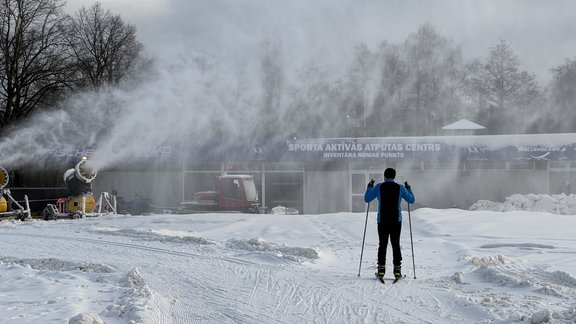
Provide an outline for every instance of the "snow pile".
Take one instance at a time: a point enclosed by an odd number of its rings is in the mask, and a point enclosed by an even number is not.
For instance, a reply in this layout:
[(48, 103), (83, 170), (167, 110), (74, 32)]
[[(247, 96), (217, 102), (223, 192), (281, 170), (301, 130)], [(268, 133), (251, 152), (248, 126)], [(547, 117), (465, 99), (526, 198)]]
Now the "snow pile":
[(469, 261), (472, 264), (476, 266), (487, 266), (492, 265), (509, 263), (510, 261), (505, 256), (501, 255), (500, 255), (495, 256), (475, 257), (470, 258)]
[(227, 241), (227, 245), (231, 248), (275, 254), (277, 256), (285, 258), (292, 261), (301, 262), (306, 261), (303, 259), (318, 259), (320, 256), (320, 251), (315, 248), (292, 247), (285, 245), (281, 245), (267, 242), (261, 238), (253, 238), (248, 240), (231, 239)]
[(73, 271), (75, 270), (84, 272), (105, 273), (110, 273), (115, 272), (113, 268), (107, 265), (89, 262), (81, 262), (79, 263), (61, 260), (55, 258), (37, 259), (21, 259), (10, 257), (0, 257), (0, 264), (6, 263), (11, 264), (16, 264), (33, 269), (37, 270), (60, 271)]
[(298, 210), (294, 208), (290, 208), (282, 206), (276, 206), (271, 209), (272, 214), (279, 215), (297, 215), (299, 214)]
[(89, 313), (83, 313), (75, 316), (69, 319), (68, 324), (105, 324), (99, 316), (95, 314)]
[(486, 200), (480, 200), (470, 206), (469, 210), (483, 210), (503, 212), (514, 211), (523, 211), (546, 212), (563, 215), (576, 215), (576, 194), (567, 195), (565, 193), (553, 195), (543, 194), (526, 194), (528, 195), (515, 194), (505, 198), (505, 202), (494, 202)]
[(194, 244), (207, 245), (214, 244), (214, 243), (202, 237), (198, 237), (190, 235), (186, 233), (180, 233), (177, 235), (168, 235), (164, 233), (159, 233), (151, 230), (147, 231), (143, 231), (132, 229), (123, 229), (109, 228), (105, 229), (101, 228), (94, 231), (96, 233), (117, 236), (134, 238), (135, 239), (145, 241), (156, 241), (168, 243), (178, 243), (185, 244), (190, 243)]
[[(124, 285), (112, 267), (104, 264), (88, 262), (76, 262), (50, 258), (35, 259), (31, 258), (0, 257), (0, 277), (5, 283), (0, 291), (0, 295), (5, 302), (9, 302), (10, 306), (3, 309), (3, 317), (22, 322), (44, 323), (50, 322), (55, 318), (62, 320), (81, 309), (92, 310), (88, 312), (83, 312), (69, 318), (68, 324), (101, 324), (109, 322), (99, 316), (129, 319), (136, 324), (140, 318), (137, 305), (145, 304), (148, 299), (146, 295), (141, 293), (142, 289), (132, 285)], [(115, 299), (119, 301), (107, 309), (131, 309), (131, 312), (124, 311), (122, 314), (108, 311), (100, 312), (98, 305)], [(36, 313), (29, 310), (39, 308)], [(17, 298), (23, 294), (26, 298)]]
[[(508, 322), (537, 323), (573, 323), (576, 319), (576, 306), (566, 305), (566, 301), (573, 301), (576, 284), (576, 278), (564, 271), (547, 271), (537, 267), (526, 266), (517, 260), (510, 259), (499, 255), (495, 257), (473, 258), (469, 261), (478, 268), (467, 274), (457, 272), (452, 279), (457, 283), (461, 284), (465, 283), (469, 285), (474, 284), (475, 279), (491, 286), (499, 286), (506, 290), (504, 294), (492, 293), (485, 295), (471, 296), (472, 299), (483, 297), (479, 302), (488, 309), (492, 309), (492, 313), (502, 318), (508, 318)], [(525, 303), (514, 296), (514, 292), (531, 297), (524, 297), (530, 301), (519, 308), (518, 304)], [(559, 310), (555, 311), (546, 308), (553, 305), (558, 306)], [(538, 301), (549, 300), (548, 306)], [(465, 275), (468, 280), (464, 281)]]
[(121, 284), (125, 287), (125, 291), (122, 294), (117, 303), (108, 306), (102, 314), (109, 317), (114, 317), (126, 319), (130, 319), (134, 323), (144, 323), (143, 316), (146, 312), (147, 308), (152, 296), (152, 291), (142, 277), (138, 268), (134, 268), (121, 280)]

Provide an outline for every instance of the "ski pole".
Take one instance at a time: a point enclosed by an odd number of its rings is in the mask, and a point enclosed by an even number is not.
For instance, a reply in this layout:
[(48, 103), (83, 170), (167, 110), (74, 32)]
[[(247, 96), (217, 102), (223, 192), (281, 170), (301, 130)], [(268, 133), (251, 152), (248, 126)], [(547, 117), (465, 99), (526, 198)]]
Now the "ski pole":
[(416, 272), (414, 252), (413, 244), (412, 229), (411, 222), (410, 209), (410, 205), (409, 203), (407, 204), (408, 208), (409, 224), (410, 232), (410, 236), (412, 255), (413, 263), (414, 279), (416, 279)]
[(358, 274), (359, 278), (360, 276), (362, 261), (363, 253), (365, 241), (366, 231), (367, 226), (368, 216), (369, 211), (370, 203), (368, 202), (366, 213), (366, 215), (364, 231), (362, 245), (361, 253), (360, 257), (360, 261)]

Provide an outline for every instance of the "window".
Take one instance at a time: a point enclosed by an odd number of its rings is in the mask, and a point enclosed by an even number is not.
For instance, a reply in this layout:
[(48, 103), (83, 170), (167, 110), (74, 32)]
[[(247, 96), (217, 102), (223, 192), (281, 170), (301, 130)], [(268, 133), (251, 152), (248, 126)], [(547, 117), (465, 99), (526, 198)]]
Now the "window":
[(365, 174), (363, 173), (353, 173), (352, 176), (352, 194), (364, 194), (366, 186), (366, 181)]
[(236, 200), (243, 200), (242, 190), (240, 186), (240, 180), (236, 179), (222, 179), (222, 195), (226, 198), (228, 198)]
[(534, 168), (534, 162), (532, 161), (512, 161), (514, 162), (509, 162), (509, 169), (512, 170), (533, 170)]
[(506, 162), (502, 161), (467, 161), (466, 164), (466, 169), (506, 169)]

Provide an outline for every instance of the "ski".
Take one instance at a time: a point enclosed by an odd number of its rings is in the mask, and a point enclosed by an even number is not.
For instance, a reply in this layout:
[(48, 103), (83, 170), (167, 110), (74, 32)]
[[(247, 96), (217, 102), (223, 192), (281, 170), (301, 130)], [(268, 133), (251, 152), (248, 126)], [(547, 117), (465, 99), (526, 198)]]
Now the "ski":
[(394, 279), (393, 284), (394, 284), (403, 279), (406, 278), (406, 275), (404, 275), (400, 277)]
[[(398, 278), (393, 279), (393, 284), (394, 284), (401, 280), (406, 278), (406, 275), (404, 275)], [(376, 279), (382, 283), (383, 285), (385, 282), (384, 278), (378, 277), (377, 273), (375, 273), (375, 275)]]

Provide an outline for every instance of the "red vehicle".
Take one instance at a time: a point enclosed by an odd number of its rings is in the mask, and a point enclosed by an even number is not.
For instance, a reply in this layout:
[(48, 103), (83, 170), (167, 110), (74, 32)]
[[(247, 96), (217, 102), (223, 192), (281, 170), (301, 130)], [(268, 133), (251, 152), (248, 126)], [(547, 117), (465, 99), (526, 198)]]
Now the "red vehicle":
[(180, 210), (181, 213), (186, 213), (224, 211), (230, 211), (248, 213), (261, 213), (260, 204), (253, 176), (249, 175), (225, 175), (217, 178), (216, 191), (205, 191), (194, 193), (194, 201), (186, 201), (181, 203), (182, 207)]

